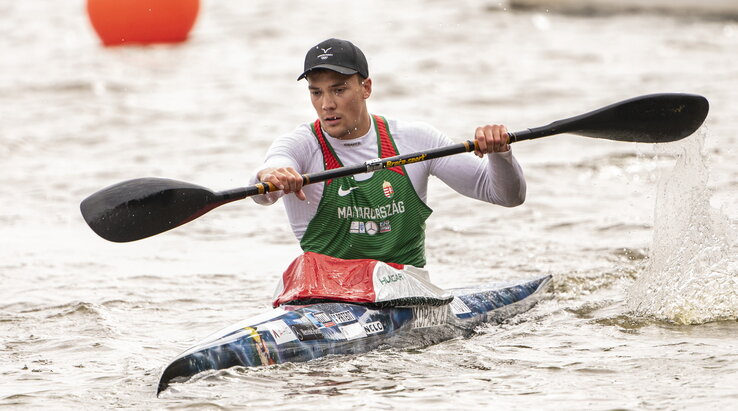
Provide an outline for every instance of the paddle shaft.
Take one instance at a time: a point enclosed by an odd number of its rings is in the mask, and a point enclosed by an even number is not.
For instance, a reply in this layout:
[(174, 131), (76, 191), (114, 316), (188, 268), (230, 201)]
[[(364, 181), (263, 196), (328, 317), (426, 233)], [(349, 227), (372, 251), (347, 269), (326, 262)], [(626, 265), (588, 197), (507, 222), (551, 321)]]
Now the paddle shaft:
[[(363, 163), (320, 172), (302, 175), (303, 185), (313, 184), (337, 178), (380, 170), (429, 160), (462, 153), (474, 151), (478, 147), (476, 141), (467, 140), (460, 143), (424, 151), (395, 156), (382, 159), (373, 159)], [(216, 193), (219, 200), (234, 201), (255, 195), (264, 194), (270, 192), (279, 191), (279, 189), (271, 183), (259, 183), (252, 186), (233, 189)], [(510, 143), (551, 135), (552, 131), (547, 125), (536, 129), (529, 129), (522, 131), (508, 133)]]
[[(476, 141), (468, 140), (464, 142), (429, 150), (390, 157), (382, 159), (377, 158), (363, 163), (309, 174), (302, 174), (302, 184), (305, 185), (317, 183), (337, 178), (375, 171), (434, 159), (456, 154), (474, 151), (478, 146)], [(215, 193), (215, 200), (219, 205), (257, 195), (280, 190), (270, 182), (264, 182), (250, 186), (227, 190)], [(512, 143), (547, 136), (560, 133), (549, 126), (538, 127), (538, 128), (508, 133), (509, 137), (508, 142)]]
[[(477, 146), (475, 141), (468, 140), (460, 143), (428, 150), (380, 159), (373, 159), (360, 164), (342, 167), (309, 174), (302, 174), (303, 185), (307, 185), (352, 175), (377, 171), (383, 169), (406, 165), (461, 153), (474, 151)], [(255, 195), (263, 194), (280, 190), (271, 183), (265, 182), (246, 187), (217, 192), (215, 201), (222, 204)]]

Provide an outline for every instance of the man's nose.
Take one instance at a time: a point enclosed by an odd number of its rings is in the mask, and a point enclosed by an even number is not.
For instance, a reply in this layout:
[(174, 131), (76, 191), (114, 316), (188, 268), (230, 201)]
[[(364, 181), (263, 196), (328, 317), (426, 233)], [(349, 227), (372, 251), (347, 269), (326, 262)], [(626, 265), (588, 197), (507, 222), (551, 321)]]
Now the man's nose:
[(321, 106), (323, 110), (328, 110), (335, 109), (336, 103), (335, 105), (335, 100), (331, 93), (325, 93), (322, 98), (321, 105)]

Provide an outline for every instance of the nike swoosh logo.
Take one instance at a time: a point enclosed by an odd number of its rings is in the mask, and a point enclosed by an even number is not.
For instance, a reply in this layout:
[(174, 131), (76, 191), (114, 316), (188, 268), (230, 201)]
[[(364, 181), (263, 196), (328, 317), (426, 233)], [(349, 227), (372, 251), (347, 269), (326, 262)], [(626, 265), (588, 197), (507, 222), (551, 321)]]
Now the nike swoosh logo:
[(344, 190), (341, 185), (338, 190), (338, 195), (342, 197), (347, 195), (353, 191), (355, 189), (359, 188), (358, 186), (350, 187), (349, 189), (345, 190)]

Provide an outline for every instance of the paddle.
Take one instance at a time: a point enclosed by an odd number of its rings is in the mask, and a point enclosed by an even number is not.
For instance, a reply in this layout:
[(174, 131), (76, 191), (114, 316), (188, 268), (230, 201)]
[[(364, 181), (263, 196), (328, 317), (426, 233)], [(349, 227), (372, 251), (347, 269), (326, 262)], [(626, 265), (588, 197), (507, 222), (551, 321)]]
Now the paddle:
[[(251, 196), (277, 190), (272, 184), (266, 183), (219, 192), (214, 192), (206, 188), (180, 181), (158, 178), (141, 178), (123, 182), (103, 189), (91, 195), (81, 202), (81, 212), (88, 225), (100, 236), (113, 242), (127, 242), (142, 239), (178, 227), (224, 204)], [(557, 121), (545, 126), (509, 133), (511, 143), (564, 133), (618, 141), (649, 143), (659, 143), (676, 141), (690, 135), (700, 127), (707, 115), (709, 106), (708, 101), (702, 96), (689, 94), (663, 93), (642, 96), (622, 101), (585, 114)], [(340, 177), (369, 172), (475, 150), (475, 142), (468, 140), (462, 143), (435, 149), (369, 161), (356, 165), (303, 175), (303, 184), (312, 184)]]

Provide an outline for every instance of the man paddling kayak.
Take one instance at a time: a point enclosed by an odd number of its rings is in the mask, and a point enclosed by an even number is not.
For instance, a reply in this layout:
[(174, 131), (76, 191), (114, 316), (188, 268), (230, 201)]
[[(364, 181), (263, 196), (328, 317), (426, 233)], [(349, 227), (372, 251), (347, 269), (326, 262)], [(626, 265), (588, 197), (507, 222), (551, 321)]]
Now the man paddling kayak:
[(367, 100), (373, 91), (364, 52), (347, 40), (328, 39), (311, 48), (305, 57), (304, 70), (297, 80), (307, 79), (311, 102), (318, 117), (315, 122), (301, 125), (293, 131), (276, 139), (268, 150), (264, 163), (252, 178), (252, 183), (269, 182), (281, 190), (253, 197), (258, 204), (269, 205), (283, 197), (290, 224), (304, 251), (345, 259), (372, 259), (399, 266), (423, 267), (426, 263), (424, 250), (425, 222), (432, 210), (426, 205), (428, 176), (434, 175), (463, 195), (490, 203), (511, 207), (519, 205), (525, 200), (526, 186), (521, 169), (511, 152), (506, 128), (502, 125), (488, 125), (475, 128), (474, 138), (478, 145), (477, 156), (450, 156), (407, 166), (400, 165), (361, 176), (341, 177), (328, 182), (303, 187), (302, 175), (335, 168), (376, 157), (382, 158), (454, 144), (452, 140), (434, 128), (424, 123), (395, 120), (369, 114)]

